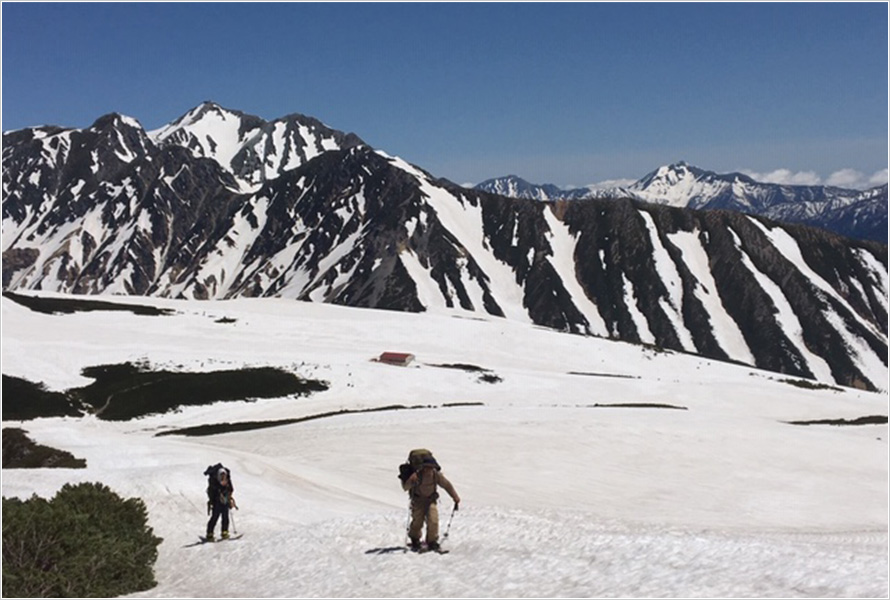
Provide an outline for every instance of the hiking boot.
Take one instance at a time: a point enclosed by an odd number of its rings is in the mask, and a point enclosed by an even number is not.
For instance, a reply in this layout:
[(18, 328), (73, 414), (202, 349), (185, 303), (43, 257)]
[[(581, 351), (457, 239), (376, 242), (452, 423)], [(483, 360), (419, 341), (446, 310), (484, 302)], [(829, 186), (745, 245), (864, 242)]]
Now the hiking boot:
[(205, 539), (210, 542), (211, 542), (215, 541), (215, 537), (213, 533), (208, 533)]
[(419, 540), (415, 538), (411, 538), (410, 545), (410, 549), (413, 551), (417, 551), (421, 549), (421, 544)]
[(428, 542), (427, 546), (428, 550), (433, 551), (437, 551), (441, 548), (440, 547), (439, 543), (434, 541), (435, 542)]
[(221, 539), (229, 539), (230, 536), (228, 531), (222, 531), (221, 537), (223, 538)]

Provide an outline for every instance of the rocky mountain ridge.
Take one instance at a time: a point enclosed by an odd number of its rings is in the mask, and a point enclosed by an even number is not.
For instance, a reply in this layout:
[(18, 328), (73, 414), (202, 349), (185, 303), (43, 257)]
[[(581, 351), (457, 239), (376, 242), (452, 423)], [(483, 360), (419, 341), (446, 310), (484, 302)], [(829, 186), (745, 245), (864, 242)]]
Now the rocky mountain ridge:
[(77, 294), (125, 294), (197, 299), (270, 296), (401, 311), (451, 311), (521, 320), (566, 332), (600, 336), (731, 361), (835, 384), (883, 390), (887, 372), (887, 245), (848, 239), (817, 229), (783, 224), (729, 210), (690, 210), (624, 198), (540, 202), (461, 188), (316, 122), (290, 117), (269, 123), (205, 103), (162, 129), (146, 133), (135, 120), (117, 115), (102, 116), (90, 129), (36, 128), (3, 134), (3, 288), (10, 291), (45, 290)]
[(595, 198), (630, 198), (657, 204), (696, 209), (727, 209), (752, 214), (787, 223), (799, 223), (822, 228), (848, 237), (887, 243), (888, 186), (884, 184), (864, 191), (828, 186), (783, 185), (756, 181), (747, 175), (739, 173), (719, 174), (681, 162), (660, 167), (628, 186), (605, 188), (579, 188), (563, 190), (551, 184), (536, 185), (514, 175), (487, 180), (477, 185), (476, 189), (510, 196), (540, 200), (571, 200)]

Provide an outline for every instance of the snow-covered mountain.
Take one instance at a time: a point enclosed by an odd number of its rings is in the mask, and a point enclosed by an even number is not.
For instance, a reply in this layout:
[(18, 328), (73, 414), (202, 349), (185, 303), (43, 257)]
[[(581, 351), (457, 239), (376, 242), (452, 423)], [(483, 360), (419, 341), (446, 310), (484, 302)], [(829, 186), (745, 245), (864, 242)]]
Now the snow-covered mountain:
[(148, 134), (133, 119), (109, 114), (87, 129), (36, 128), (3, 134), (3, 288), (9, 290), (43, 290), (80, 294), (127, 294), (194, 299), (272, 296), (361, 307), (417, 312), (459, 309), (470, 315), (492, 315), (571, 332), (603, 336), (734, 361), (847, 386), (884, 390), (887, 377), (887, 245), (845, 239), (818, 229), (783, 225), (735, 211), (696, 211), (632, 199), (590, 199), (567, 203), (524, 200), (457, 187), (403, 161), (305, 119), (287, 118), (270, 123), (205, 103), (170, 125)]
[(571, 200), (583, 198), (631, 198), (657, 204), (696, 209), (725, 209), (761, 216), (780, 222), (805, 224), (829, 230), (844, 236), (887, 243), (888, 185), (883, 185), (864, 191), (827, 186), (784, 185), (759, 182), (741, 173), (719, 174), (681, 162), (661, 167), (628, 186), (603, 189), (581, 188), (563, 190), (551, 184), (538, 185), (530, 183), (514, 175), (487, 180), (477, 185), (476, 189), (513, 197), (540, 200)]
[(510, 197), (546, 201), (585, 198), (591, 197), (592, 191), (586, 188), (570, 190), (564, 190), (552, 184), (533, 184), (515, 175), (508, 176), (487, 180), (475, 186), (476, 189), (490, 193)]
[(554, 201), (599, 198), (631, 197), (623, 188), (619, 187), (596, 188), (590, 187), (564, 189), (550, 183), (540, 184), (531, 183), (515, 174), (486, 180), (474, 186), (473, 189), (493, 194), (515, 198), (542, 201)]
[(269, 122), (254, 116), (226, 109), (212, 102), (205, 102), (168, 125), (147, 133), (158, 146), (181, 146), (190, 150), (195, 157), (211, 158), (248, 188), (298, 167), (326, 151), (353, 147), (364, 143), (354, 134), (347, 134), (331, 129), (314, 118), (294, 114)]

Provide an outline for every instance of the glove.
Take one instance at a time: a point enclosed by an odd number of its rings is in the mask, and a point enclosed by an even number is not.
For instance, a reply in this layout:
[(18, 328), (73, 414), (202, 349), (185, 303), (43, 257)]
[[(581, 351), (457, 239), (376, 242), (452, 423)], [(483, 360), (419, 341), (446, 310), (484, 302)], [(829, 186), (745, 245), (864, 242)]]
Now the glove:
[(459, 501), (456, 501), (454, 505), (454, 511), (458, 511), (459, 509)]
[(212, 511), (212, 502), (208, 500), (207, 505), (207, 514), (210, 515)]

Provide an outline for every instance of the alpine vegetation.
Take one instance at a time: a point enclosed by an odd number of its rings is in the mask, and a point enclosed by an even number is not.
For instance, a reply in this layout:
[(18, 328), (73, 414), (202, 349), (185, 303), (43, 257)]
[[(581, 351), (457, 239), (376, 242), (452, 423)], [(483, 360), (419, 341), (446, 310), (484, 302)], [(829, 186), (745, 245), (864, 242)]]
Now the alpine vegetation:
[[(206, 102), (157, 131), (145, 131), (135, 119), (115, 114), (102, 117), (86, 130), (40, 127), (3, 133), (3, 290), (38, 290), (77, 294), (121, 294), (191, 299), (271, 297), (413, 312), (459, 309), (468, 315), (502, 317), (567, 332), (600, 336), (735, 362), (828, 383), (873, 390), (886, 388), (888, 292), (887, 245), (837, 236), (822, 229), (780, 223), (734, 210), (692, 210), (625, 197), (539, 202), (460, 188), (305, 116), (292, 115), (269, 122)], [(670, 174), (654, 174), (647, 190)]]
[(69, 452), (59, 450), (38, 444), (28, 437), (27, 432), (19, 428), (10, 427), (2, 429), (2, 468), (6, 469), (25, 468), (86, 468), (85, 460), (76, 458)]
[(155, 587), (154, 566), (158, 553), (157, 547), (163, 540), (155, 536), (147, 523), (148, 517), (144, 502), (137, 498), (123, 499), (108, 487), (101, 484), (82, 483), (77, 485), (65, 485), (48, 501), (35, 495), (27, 500), (3, 497), (3, 597), (112, 597), (145, 590)]

